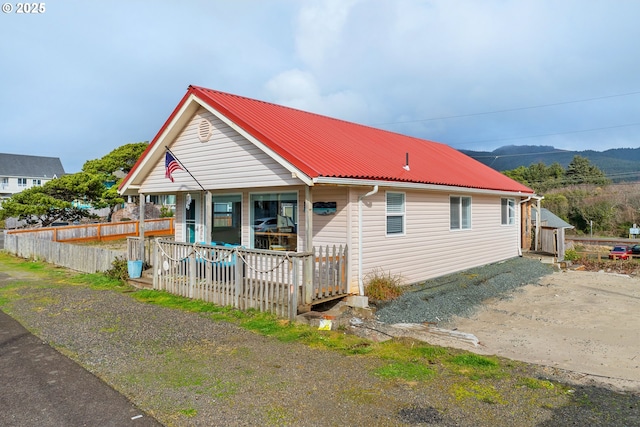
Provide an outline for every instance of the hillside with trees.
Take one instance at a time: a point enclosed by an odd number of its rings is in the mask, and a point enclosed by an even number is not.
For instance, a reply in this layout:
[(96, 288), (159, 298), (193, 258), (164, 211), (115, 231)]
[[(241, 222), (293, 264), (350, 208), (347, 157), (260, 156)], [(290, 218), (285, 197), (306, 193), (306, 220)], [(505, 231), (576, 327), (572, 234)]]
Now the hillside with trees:
[(591, 163), (598, 168), (613, 182), (625, 182), (640, 181), (640, 148), (627, 148), (611, 149), (600, 152), (591, 150), (575, 151), (560, 150), (550, 146), (505, 146), (490, 152), (480, 151), (460, 150), (465, 154), (499, 171), (513, 170), (522, 166), (526, 168), (532, 165), (539, 164), (551, 165), (556, 163), (564, 168), (568, 167), (576, 155), (586, 158)]
[(564, 167), (558, 161), (548, 166), (541, 162), (526, 167), (522, 166), (502, 173), (534, 189), (538, 195), (544, 196), (541, 205), (576, 227), (578, 233), (591, 233), (609, 236), (627, 237), (629, 229), (635, 224), (640, 223), (640, 183), (613, 183), (602, 170), (585, 157), (577, 155)]

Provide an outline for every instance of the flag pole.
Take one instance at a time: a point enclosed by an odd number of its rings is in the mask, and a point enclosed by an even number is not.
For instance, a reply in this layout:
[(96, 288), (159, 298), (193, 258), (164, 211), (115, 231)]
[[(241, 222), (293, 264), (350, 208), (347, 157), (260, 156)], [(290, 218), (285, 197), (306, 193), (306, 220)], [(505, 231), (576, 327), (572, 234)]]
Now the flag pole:
[(181, 166), (194, 180), (200, 187), (205, 193), (206, 191), (205, 189), (200, 183), (193, 175), (184, 165), (177, 157), (168, 147), (169, 146), (165, 146), (166, 151), (168, 151), (173, 157)]

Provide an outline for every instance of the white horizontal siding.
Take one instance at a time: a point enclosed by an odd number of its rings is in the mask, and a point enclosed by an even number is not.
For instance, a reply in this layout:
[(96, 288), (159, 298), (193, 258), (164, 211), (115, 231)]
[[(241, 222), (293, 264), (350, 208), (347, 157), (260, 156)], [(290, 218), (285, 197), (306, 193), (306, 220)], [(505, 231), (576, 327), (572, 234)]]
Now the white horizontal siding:
[(371, 203), (363, 209), (363, 273), (366, 274), (376, 269), (401, 275), (406, 283), (412, 283), (485, 264), (504, 260), (518, 255), (518, 225), (502, 226), (500, 214), (500, 197), (479, 195), (472, 195), (472, 226), (471, 230), (453, 231), (449, 230), (449, 193), (406, 192), (406, 233), (402, 236), (386, 236), (385, 192), (381, 189), (378, 194), (367, 199)]
[[(189, 122), (174, 141), (167, 144), (176, 157), (200, 183), (207, 190), (242, 188), (251, 188), (293, 185), (300, 184), (299, 180), (291, 177), (291, 173), (253, 144), (202, 107)], [(194, 179), (185, 170), (179, 170), (173, 173), (174, 181), (173, 183), (165, 177), (164, 155), (143, 182), (141, 192), (148, 194), (167, 193), (201, 189)], [(198, 128), (202, 119), (208, 119), (213, 124), (213, 134), (207, 142), (201, 142), (198, 136)]]
[(313, 242), (314, 246), (331, 246), (348, 245), (348, 234), (347, 236), (349, 214), (348, 203), (348, 189), (345, 187), (320, 187), (312, 189), (313, 202), (336, 202), (337, 206), (335, 215), (313, 215)]

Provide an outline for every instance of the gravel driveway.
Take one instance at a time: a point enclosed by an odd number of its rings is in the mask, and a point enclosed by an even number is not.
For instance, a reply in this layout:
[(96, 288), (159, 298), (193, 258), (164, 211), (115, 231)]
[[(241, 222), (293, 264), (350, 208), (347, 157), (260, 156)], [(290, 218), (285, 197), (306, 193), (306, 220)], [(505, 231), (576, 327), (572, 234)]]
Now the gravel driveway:
[[(461, 396), (456, 391), (459, 385), (442, 375), (426, 382), (388, 380), (373, 374), (376, 368), (389, 365), (384, 359), (364, 356), (345, 356), (333, 351), (312, 348), (296, 343), (284, 343), (243, 329), (232, 324), (212, 320), (202, 315), (137, 302), (125, 293), (91, 289), (81, 285), (56, 285), (22, 275), (0, 281), (0, 286), (17, 293), (3, 309), (46, 342), (50, 343), (126, 395), (138, 406), (167, 426), (444, 426), (535, 426), (582, 425), (603, 426), (640, 425), (638, 396), (614, 393), (604, 388), (587, 386), (572, 388), (569, 394), (551, 394), (545, 402), (530, 404), (526, 388), (507, 381), (495, 391), (505, 397), (504, 402), (497, 403)], [(522, 366), (521, 375), (543, 378), (546, 372), (534, 366)], [(21, 285), (12, 290), (13, 282)]]

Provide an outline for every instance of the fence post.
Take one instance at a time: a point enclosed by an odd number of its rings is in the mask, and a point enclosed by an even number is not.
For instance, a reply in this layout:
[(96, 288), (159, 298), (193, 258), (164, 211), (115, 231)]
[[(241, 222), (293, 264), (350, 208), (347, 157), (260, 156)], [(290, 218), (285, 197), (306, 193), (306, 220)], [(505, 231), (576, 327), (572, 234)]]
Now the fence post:
[[(289, 291), (289, 296), (288, 300), (289, 306), (289, 320), (293, 322), (297, 314), (298, 304), (297, 295), (298, 297), (299, 270), (299, 266), (300, 260), (297, 256), (293, 265), (293, 280), (290, 286)], [(302, 261), (305, 265), (307, 260), (303, 257)], [(309, 254), (305, 257), (311, 257)]]
[(244, 267), (244, 257), (240, 256), (239, 250), (237, 247), (233, 249), (236, 251), (235, 257), (236, 263), (235, 261), (234, 288), (235, 288), (234, 293), (233, 299), (234, 303), (234, 307), (238, 309), (240, 308), (240, 294), (242, 289), (242, 285), (244, 280), (244, 273), (243, 275)]
[(193, 298), (193, 296), (196, 280), (196, 274), (197, 270), (196, 261), (196, 253), (194, 249), (189, 256), (189, 277), (188, 284), (189, 288), (188, 293), (189, 298)]

